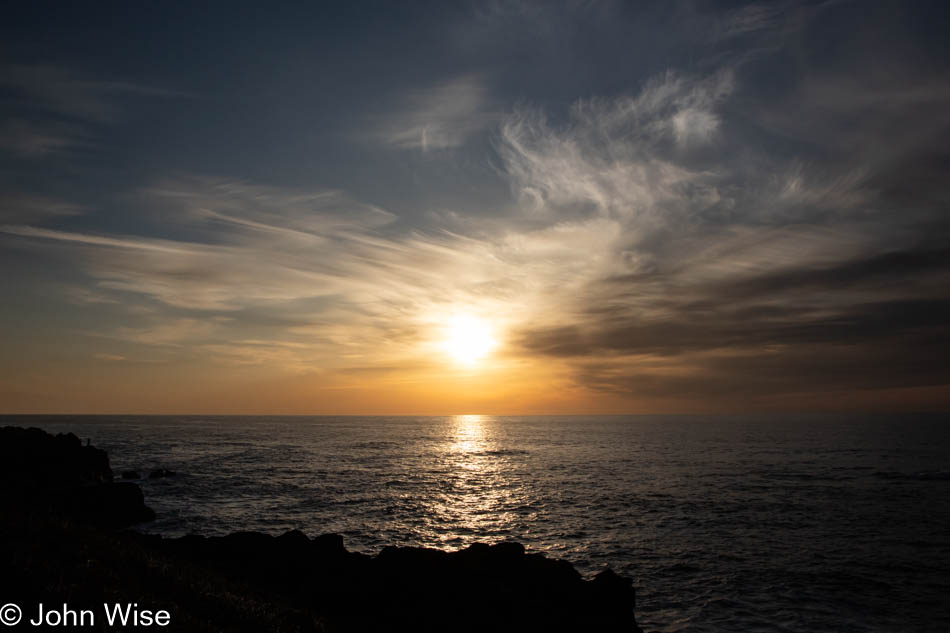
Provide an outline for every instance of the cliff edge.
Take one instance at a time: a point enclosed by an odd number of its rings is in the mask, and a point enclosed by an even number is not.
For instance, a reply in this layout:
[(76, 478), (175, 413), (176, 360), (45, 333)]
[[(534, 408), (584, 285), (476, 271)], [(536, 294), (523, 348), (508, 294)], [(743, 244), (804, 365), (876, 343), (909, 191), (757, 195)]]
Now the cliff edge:
[[(0, 428), (0, 563), (3, 567), (0, 602), (20, 605), (24, 615), (23, 627), (41, 604), (102, 612), (103, 604), (136, 604), (135, 608), (167, 611), (171, 619), (167, 626), (150, 625), (151, 629), (183, 631), (268, 631), (341, 633), (387, 631), (440, 632), (571, 631), (637, 632), (632, 582), (607, 570), (586, 581), (569, 563), (528, 552), (518, 543), (477, 544), (456, 552), (406, 547), (387, 547), (374, 556), (347, 551), (341, 536), (331, 534), (310, 538), (297, 530), (276, 537), (257, 533), (237, 533), (222, 537), (165, 538), (121, 529), (153, 518), (136, 483), (114, 481), (106, 452), (81, 443), (74, 435), (51, 435), (39, 429)], [(100, 618), (92, 630), (113, 630)]]

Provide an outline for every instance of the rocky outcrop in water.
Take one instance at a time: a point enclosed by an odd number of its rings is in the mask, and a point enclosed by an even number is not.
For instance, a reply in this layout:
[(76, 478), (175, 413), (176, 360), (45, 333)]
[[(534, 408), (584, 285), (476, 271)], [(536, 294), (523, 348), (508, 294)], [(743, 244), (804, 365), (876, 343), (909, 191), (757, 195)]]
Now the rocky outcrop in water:
[(189, 536), (175, 539), (113, 529), (150, 518), (136, 483), (114, 482), (105, 452), (82, 444), (75, 436), (52, 436), (37, 429), (0, 428), (0, 474), (6, 511), (0, 524), (4, 600), (24, 605), (69, 603), (74, 609), (106, 602), (135, 602), (144, 608), (168, 610), (173, 631), (318, 631), (329, 632), (396, 631), (430, 632), (577, 631), (638, 631), (633, 615), (634, 593), (631, 581), (606, 570), (587, 581), (568, 563), (525, 551), (518, 543), (477, 544), (456, 552), (407, 547), (386, 547), (376, 557), (347, 551), (339, 534), (310, 538), (297, 530), (275, 537), (257, 533), (237, 533), (222, 537)]
[(160, 468), (154, 470), (149, 473), (149, 479), (157, 479), (171, 477), (177, 476), (175, 472), (164, 468)]

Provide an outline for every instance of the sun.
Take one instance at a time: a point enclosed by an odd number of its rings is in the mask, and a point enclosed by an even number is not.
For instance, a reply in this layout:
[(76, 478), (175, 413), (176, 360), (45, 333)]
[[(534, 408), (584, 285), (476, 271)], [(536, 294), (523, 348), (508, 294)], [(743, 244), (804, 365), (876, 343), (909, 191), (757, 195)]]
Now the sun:
[(469, 315), (461, 315), (450, 318), (447, 323), (443, 348), (457, 363), (468, 366), (474, 365), (483, 359), (496, 347), (497, 343), (492, 333), (492, 329), (486, 321)]

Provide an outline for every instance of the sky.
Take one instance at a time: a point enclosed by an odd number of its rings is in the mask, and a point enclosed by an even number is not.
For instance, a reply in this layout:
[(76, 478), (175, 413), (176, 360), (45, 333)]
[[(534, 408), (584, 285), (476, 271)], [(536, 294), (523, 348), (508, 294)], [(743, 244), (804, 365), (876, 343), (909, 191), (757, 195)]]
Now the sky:
[(943, 2), (532, 2), (22, 3), (5, 11), (0, 40), (0, 413), (438, 414), (681, 413), (823, 410), (950, 410), (950, 8)]

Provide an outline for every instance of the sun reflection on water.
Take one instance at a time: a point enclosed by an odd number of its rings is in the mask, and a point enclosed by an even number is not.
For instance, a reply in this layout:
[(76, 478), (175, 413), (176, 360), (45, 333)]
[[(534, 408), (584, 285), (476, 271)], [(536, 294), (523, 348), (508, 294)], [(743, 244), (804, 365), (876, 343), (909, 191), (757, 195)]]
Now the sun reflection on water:
[[(484, 416), (478, 415), (459, 415), (452, 418), (455, 425), (454, 440), (451, 449), (454, 453), (468, 454), (475, 453), (482, 449), (485, 442)], [(467, 467), (473, 464), (465, 464)]]
[(459, 415), (447, 420), (446, 442), (443, 454), (445, 476), (440, 486), (440, 493), (429, 501), (431, 535), (443, 544), (461, 547), (476, 541), (491, 542), (507, 538), (514, 526), (516, 517), (511, 509), (522, 491), (520, 486), (512, 476), (511, 465), (498, 444), (493, 420), (490, 416), (472, 415)]

